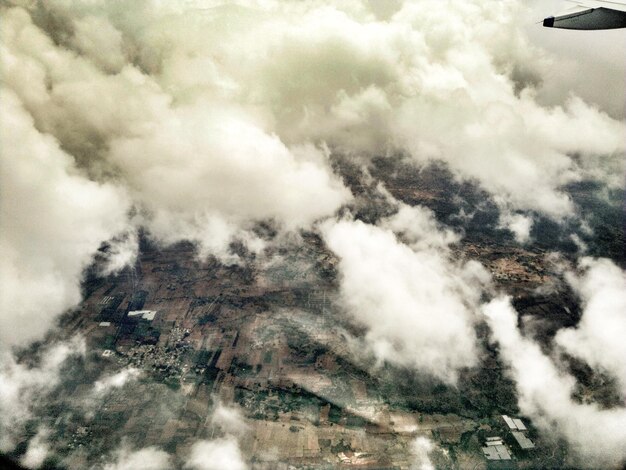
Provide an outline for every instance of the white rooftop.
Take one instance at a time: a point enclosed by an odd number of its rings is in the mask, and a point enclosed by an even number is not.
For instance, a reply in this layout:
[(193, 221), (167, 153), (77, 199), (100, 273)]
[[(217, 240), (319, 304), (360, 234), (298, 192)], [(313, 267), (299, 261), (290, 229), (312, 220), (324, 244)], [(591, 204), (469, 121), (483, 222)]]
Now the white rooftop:
[(513, 431), (512, 434), (521, 448), (525, 450), (535, 448), (535, 446), (533, 442), (529, 439), (521, 432), (517, 431)]
[(503, 445), (496, 445), (494, 446), (490, 446), (482, 448), (484, 455), (488, 460), (511, 460), (511, 456), (507, 448)]
[(510, 417), (506, 415), (502, 415), (502, 417), (505, 422), (510, 429), (515, 430), (517, 429), (517, 427), (514, 422)]
[(513, 430), (526, 431), (527, 429), (522, 420), (518, 418), (510, 418), (510, 417), (506, 415), (502, 415), (502, 417), (505, 422), (509, 428), (509, 429), (513, 431)]
[(513, 421), (515, 424), (518, 430), (522, 431), (526, 431), (527, 429), (525, 425), (523, 423), (521, 419), (518, 419), (514, 418)]
[(127, 316), (132, 317), (141, 316), (141, 318), (146, 320), (151, 321), (155, 318), (157, 312), (152, 310), (137, 310), (133, 311), (129, 311)]

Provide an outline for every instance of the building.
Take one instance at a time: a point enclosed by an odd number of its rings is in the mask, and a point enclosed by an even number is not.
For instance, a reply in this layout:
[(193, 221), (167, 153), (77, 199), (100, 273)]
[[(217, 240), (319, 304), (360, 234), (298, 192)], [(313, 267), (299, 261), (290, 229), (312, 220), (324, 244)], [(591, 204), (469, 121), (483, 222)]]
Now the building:
[(154, 320), (155, 317), (157, 312), (152, 310), (137, 310), (133, 311), (129, 311), (128, 313), (128, 317), (133, 318), (139, 318), (145, 320), (150, 321)]
[(534, 449), (535, 447), (534, 443), (520, 431), (512, 431), (511, 433), (514, 438), (519, 446), (522, 450), (527, 450)]
[(526, 427), (521, 419), (516, 418), (512, 418), (506, 415), (502, 415), (502, 418), (508, 427), (510, 431), (527, 431), (527, 427)]
[(485, 445), (482, 449), (484, 455), (487, 460), (493, 461), (497, 461), (502, 460), (502, 461), (511, 460), (511, 455), (508, 449), (504, 443), (501, 437), (491, 437), (487, 439)]
[(513, 421), (519, 431), (526, 431), (527, 429), (521, 419), (513, 418)]

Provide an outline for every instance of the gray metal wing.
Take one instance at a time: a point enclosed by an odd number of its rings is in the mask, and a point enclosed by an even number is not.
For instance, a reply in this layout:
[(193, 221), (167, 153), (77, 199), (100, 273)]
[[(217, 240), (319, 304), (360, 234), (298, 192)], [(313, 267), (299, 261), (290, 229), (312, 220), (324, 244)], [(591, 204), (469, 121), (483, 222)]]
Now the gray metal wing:
[(574, 0), (568, 2), (572, 6), (564, 11), (556, 15), (544, 19), (543, 24), (546, 27), (582, 30), (614, 29), (626, 27), (626, 2), (593, 0)]

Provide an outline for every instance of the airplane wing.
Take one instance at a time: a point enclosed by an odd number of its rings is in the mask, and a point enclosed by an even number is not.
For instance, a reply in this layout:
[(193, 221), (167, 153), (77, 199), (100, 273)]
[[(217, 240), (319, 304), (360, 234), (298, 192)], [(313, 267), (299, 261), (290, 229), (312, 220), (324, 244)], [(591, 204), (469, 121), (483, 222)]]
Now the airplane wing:
[(564, 11), (556, 15), (544, 19), (543, 24), (546, 27), (583, 30), (614, 29), (626, 27), (626, 2), (613, 0), (568, 0), (570, 7)]

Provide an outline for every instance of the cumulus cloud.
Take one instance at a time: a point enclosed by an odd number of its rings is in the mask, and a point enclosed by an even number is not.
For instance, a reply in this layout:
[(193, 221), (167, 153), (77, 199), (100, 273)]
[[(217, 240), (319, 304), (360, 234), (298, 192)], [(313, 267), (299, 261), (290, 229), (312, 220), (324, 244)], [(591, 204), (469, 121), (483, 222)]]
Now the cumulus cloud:
[(211, 424), (223, 433), (223, 437), (211, 440), (199, 440), (192, 446), (190, 454), (184, 467), (192, 470), (222, 470), (226, 469), (239, 470), (246, 470), (248, 466), (240, 448), (239, 441), (249, 429), (242, 414), (240, 409), (226, 405), (218, 401), (211, 418)]
[(476, 337), (473, 329), (474, 313), (479, 303), (482, 290), (490, 277), (478, 263), (454, 263), (444, 245), (454, 237), (450, 232), (437, 230), (432, 214), (426, 209), (404, 207), (396, 216), (381, 222), (382, 227), (394, 227), (409, 238), (410, 246), (401, 242), (391, 230), (355, 221), (341, 221), (324, 225), (322, 231), (326, 244), (340, 259), (339, 265), (341, 298), (346, 309), (356, 320), (368, 329), (365, 338), (377, 358), (413, 367), (446, 381), (455, 382), (459, 368), (474, 366), (477, 359)]
[(583, 301), (583, 313), (577, 327), (560, 330), (555, 339), (556, 343), (564, 349), (568, 354), (586, 361), (591, 367), (605, 371), (617, 378), (621, 386), (622, 396), (626, 398), (626, 317), (626, 273), (610, 261), (605, 259), (584, 258), (579, 262), (580, 275), (573, 272), (568, 273), (566, 277), (570, 284)]
[(125, 445), (114, 454), (114, 462), (104, 465), (103, 470), (168, 470), (172, 468), (170, 457), (166, 452), (156, 447), (148, 447), (137, 450), (133, 450)]
[(538, 345), (530, 339), (523, 337), (517, 327), (517, 314), (512, 307), (508, 298), (499, 298), (488, 304), (484, 310), (487, 321), (500, 347), (500, 353), (505, 362), (509, 364), (512, 375), (517, 384), (519, 405), (522, 413), (531, 418), (534, 424), (547, 433), (559, 435), (566, 438), (574, 455), (578, 457), (580, 464), (585, 467), (596, 468), (619, 468), (626, 460), (626, 452), (624, 446), (626, 439), (626, 408), (603, 409), (595, 404), (579, 404), (572, 399), (576, 380), (570, 375), (559, 370), (554, 361), (543, 353)]
[(414, 470), (433, 470), (435, 468), (430, 459), (430, 454), (435, 448), (434, 443), (429, 439), (425, 437), (419, 437), (411, 442), (411, 451), (414, 456), (414, 461), (411, 467)]
[[(248, 466), (240, 448), (239, 441), (249, 429), (241, 412), (238, 408), (217, 401), (210, 419), (212, 425), (222, 436), (208, 440), (198, 440), (191, 446), (189, 454), (185, 456), (183, 467), (192, 470), (246, 470)], [(134, 449), (123, 441), (121, 445), (110, 457), (111, 462), (104, 465), (101, 470), (168, 470), (175, 467), (172, 457), (166, 452), (158, 447), (152, 446), (139, 449)], [(136, 376), (132, 369), (127, 369), (104, 380), (107, 384), (106, 388), (123, 386), (131, 376)]]
[(36, 434), (29, 442), (26, 451), (20, 459), (20, 462), (24, 467), (34, 469), (40, 468), (43, 464), (50, 451), (48, 439), (50, 433), (48, 429), (41, 427)]
[[(441, 160), (461, 179), (473, 181), (489, 192), (502, 210), (500, 224), (513, 232), (519, 243), (528, 243), (533, 211), (558, 219), (576, 212), (563, 187), (584, 177), (623, 187), (624, 123), (563, 89), (566, 74), (585, 96), (607, 106), (583, 82), (595, 82), (577, 65), (546, 53), (523, 25), (534, 11), (522, 0), (419, 1), (222, 0), (109, 2), (102, 0), (6, 0), (0, 8), (3, 20), (0, 59), (2, 73), (0, 208), (0, 345), (7, 346), (41, 337), (57, 315), (79, 303), (81, 276), (102, 243), (109, 243), (104, 274), (114, 273), (135, 260), (140, 229), (159, 242), (194, 241), (201, 256), (215, 255), (225, 262), (238, 262), (228, 247), (237, 239), (257, 253), (264, 246), (253, 230), (256, 222), (269, 219), (285, 230), (297, 230), (333, 216), (352, 197), (328, 162), (345, 154), (367, 165), (371, 157), (401, 154), (417, 165)], [(374, 226), (347, 220), (322, 224), (324, 240), (339, 257), (343, 306), (367, 328), (366, 339), (378, 358), (413, 367), (453, 383), (459, 369), (477, 363), (473, 321), (488, 276), (478, 263), (453, 261), (447, 248), (459, 235), (440, 227), (428, 210), (400, 205), (398, 213)], [(489, 320), (518, 379), (523, 410), (548, 429), (553, 421), (581, 454), (613, 464), (621, 458), (616, 442), (624, 429), (622, 413), (571, 402), (573, 382), (516, 329), (509, 304), (496, 302), (488, 308)], [(584, 261), (582, 275), (570, 275), (570, 282), (586, 303), (580, 326), (558, 333), (556, 343), (567, 352), (626, 381), (619, 336), (623, 337), (623, 273), (605, 262)], [(1, 360), (1, 449), (12, 448), (11, 430), (28, 419), (32, 396), (57, 382), (59, 365), (70, 352), (61, 348), (36, 368), (26, 368), (7, 355)], [(229, 462), (228, 468), (245, 468), (236, 439), (246, 431), (236, 411), (218, 406), (213, 419), (225, 437), (195, 444), (188, 466), (206, 469), (207, 461)], [(154, 447), (135, 452), (125, 447), (110, 468), (168, 468), (168, 455)], [(130, 369), (96, 383), (103, 392), (137, 375)], [(623, 84), (602, 78), (611, 97), (623, 92)], [(576, 435), (576, 426), (593, 422), (588, 442)]]
[[(302, 228), (331, 215), (352, 197), (328, 165), (329, 153), (368, 157), (400, 153), (419, 165), (434, 160), (444, 161), (458, 177), (480, 183), (502, 207), (516, 211), (534, 210), (556, 218), (574, 213), (574, 206), (561, 187), (584, 176), (607, 180), (624, 154), (623, 124), (575, 97), (547, 102), (538, 98), (538, 86), (551, 80), (548, 72), (560, 62), (531, 44), (522, 25), (529, 17), (529, 7), (518, 1), (417, 2), (327, 1), (150, 2), (142, 0), (126, 4), (98, 1), (52, 0), (45, 2), (5, 1), (0, 59), (3, 70), (3, 221), (3, 300), (3, 336), (17, 340), (38, 337), (50, 324), (35, 318), (61, 312), (78, 302), (80, 274), (99, 244), (141, 227), (162, 243), (192, 240), (202, 256), (214, 254), (226, 262), (238, 262), (228, 248), (237, 239), (258, 253), (264, 246), (252, 230), (255, 222), (270, 219), (286, 229)], [(106, 272), (114, 272), (134, 257), (132, 236), (119, 249)], [(525, 240), (529, 220), (517, 216), (507, 224), (521, 241)], [(28, 326), (16, 332), (12, 318)], [(132, 208), (136, 213), (130, 228), (127, 215)]]
[(396, 203), (398, 207), (398, 211), (393, 216), (385, 218), (379, 222), (379, 226), (388, 230), (402, 237), (406, 243), (416, 250), (439, 249), (445, 253), (451, 244), (456, 243), (460, 240), (460, 235), (450, 229), (442, 227), (437, 221), (432, 211), (426, 208), (419, 206), (412, 206)]
[[(305, 142), (289, 147), (251, 111), (244, 109), (237, 99), (228, 96), (219, 76), (210, 75), (211, 64), (204, 49), (211, 41), (205, 43), (194, 26), (187, 32), (181, 23), (163, 18), (170, 10), (165, 7), (145, 19), (155, 21), (142, 26), (172, 40), (166, 47), (149, 34), (134, 46), (161, 52), (163, 58), (159, 73), (147, 74), (131, 63), (125, 63), (116, 74), (105, 74), (98, 66), (97, 47), (91, 52), (79, 47), (80, 56), (56, 47), (45, 32), (36, 27), (23, 10), (8, 10), (7, 15), (7, 64), (15, 78), (8, 83), (24, 99), (39, 125), (57, 137), (93, 173), (111, 172), (118, 182), (128, 188), (153, 236), (166, 242), (188, 239), (198, 242), (209, 253), (224, 251), (239, 229), (256, 220), (273, 219), (290, 227), (305, 225), (319, 217), (332, 214), (350, 195), (326, 166), (327, 154), (318, 147)], [(106, 16), (115, 13), (98, 4), (90, 15), (72, 2), (51, 2), (47, 12), (73, 24), (69, 44), (93, 44), (93, 28), (78, 26), (98, 21), (107, 27), (96, 34), (121, 36)], [(33, 94), (18, 79), (28, 72), (34, 76), (39, 93)], [(197, 66), (187, 69), (189, 55), (198, 55), (204, 60)], [(34, 51), (26, 41), (34, 38), (40, 48)], [(53, 82), (49, 93), (44, 86), (46, 80)], [(115, 42), (102, 50), (116, 51)], [(184, 76), (200, 84), (181, 82)]]
[[(112, 244), (104, 274), (119, 271), (136, 256), (136, 225), (147, 228), (150, 235), (166, 244), (188, 239), (198, 244), (202, 255), (214, 254), (229, 262), (238, 260), (229, 254), (229, 243), (238, 238), (256, 252), (263, 246), (249, 229), (256, 220), (272, 219), (289, 228), (296, 228), (333, 213), (350, 195), (327, 167), (328, 154), (311, 143), (288, 147), (275, 134), (264, 129), (251, 114), (240, 110), (235, 103), (198, 96), (191, 102), (173, 103), (181, 97), (127, 61), (123, 35), (106, 16), (113, 13), (96, 2), (92, 14), (75, 4), (50, 2), (44, 14), (58, 16), (60, 31), (64, 25), (72, 31), (67, 47), (56, 46), (52, 32), (37, 27), (26, 9), (3, 7), (2, 56), (3, 73), (1, 215), (3, 220), (0, 237), (3, 262), (0, 274), (2, 290), (0, 341), (9, 344), (39, 337), (51, 326), (53, 317), (80, 301), (80, 277), (101, 243), (111, 240)], [(131, 226), (127, 217), (132, 207), (137, 214)]]
[(114, 236), (124, 228), (128, 203), (124, 191), (111, 184), (94, 182), (83, 177), (70, 156), (63, 151), (55, 139), (39, 132), (17, 96), (9, 90), (3, 90), (0, 114), (0, 134), (2, 142), (0, 182), (0, 256), (3, 260), (0, 266), (0, 345), (7, 346), (40, 337), (52, 324), (54, 316), (75, 305), (80, 299), (80, 282), (83, 271), (102, 242)]
[(189, 458), (184, 467), (193, 470), (246, 470), (248, 467), (243, 458), (237, 441), (233, 436), (217, 439), (210, 441), (201, 441), (197, 442), (192, 446)]
[(110, 390), (123, 387), (127, 383), (136, 379), (141, 376), (141, 372), (139, 369), (132, 367), (128, 367), (112, 375), (103, 378), (95, 382), (94, 387), (94, 393), (98, 395), (102, 395)]
[(212, 425), (220, 428), (222, 432), (228, 435), (237, 436), (239, 437), (245, 434), (249, 429), (241, 412), (241, 410), (235, 407), (226, 405), (219, 401), (213, 412), (211, 420)]
[(529, 243), (531, 228), (532, 230), (533, 221), (531, 217), (520, 214), (516, 214), (506, 211), (500, 213), (499, 226), (501, 228), (507, 229), (512, 232), (516, 241), (521, 244)]
[[(14, 437), (19, 435), (27, 421), (32, 417), (32, 409), (38, 399), (54, 389), (59, 384), (61, 368), (68, 357), (75, 355), (83, 355), (85, 351), (85, 345), (83, 339), (75, 339), (69, 342), (55, 344), (42, 351), (41, 362), (36, 366), (31, 367), (17, 362), (11, 354), (4, 352), (0, 358), (0, 452), (12, 451), (16, 443)], [(33, 451), (33, 459), (40, 454)]]

